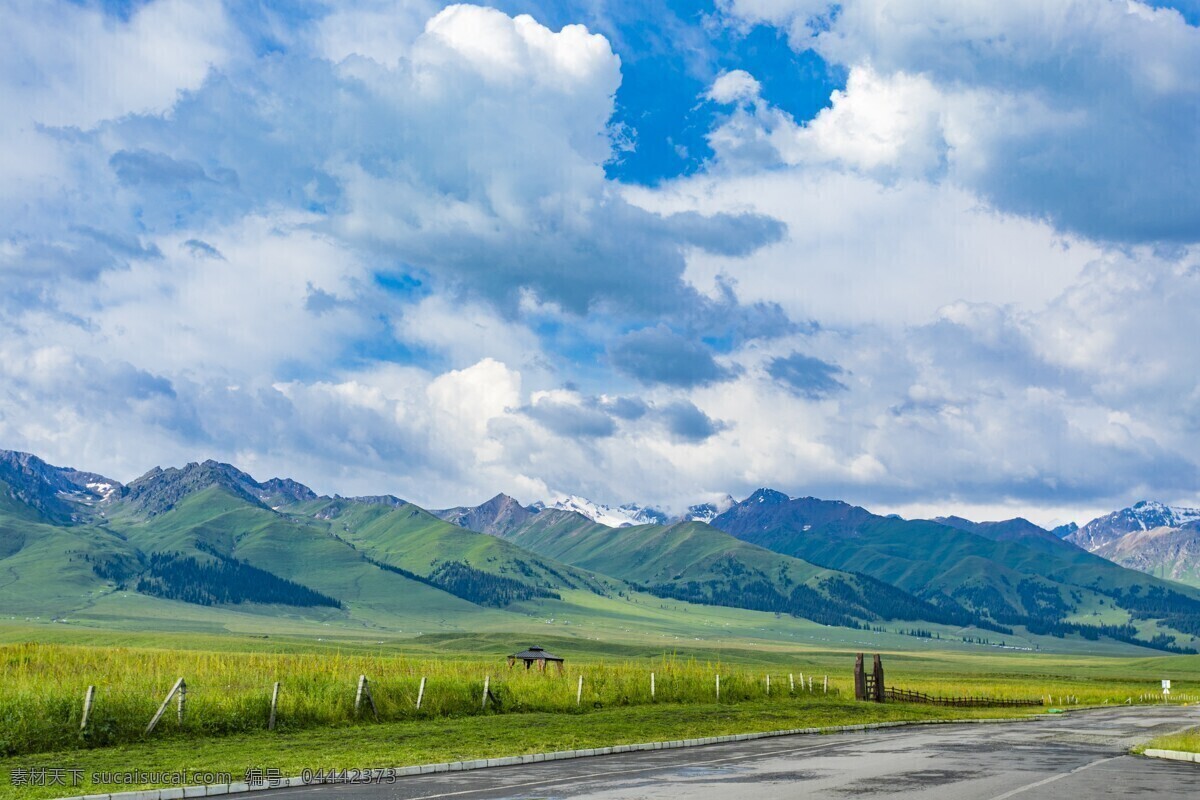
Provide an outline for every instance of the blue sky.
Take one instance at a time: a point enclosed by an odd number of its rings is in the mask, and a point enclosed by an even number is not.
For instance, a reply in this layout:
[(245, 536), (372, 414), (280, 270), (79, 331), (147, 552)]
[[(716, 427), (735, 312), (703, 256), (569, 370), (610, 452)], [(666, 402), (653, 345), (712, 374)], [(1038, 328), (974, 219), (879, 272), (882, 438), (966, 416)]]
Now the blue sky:
[(1200, 400), (1196, 302), (1200, 297), (1200, 7), (1087, 0), (970, 6), (948, 0), (718, 0), (712, 3), (526, 2), (450, 6), (430, 0), (224, 3), (213, 0), (11, 2), (3, 3), (0, 237), (0, 444), (128, 480), (153, 465), (215, 457), (260, 474), (287, 474), (326, 492), (392, 492), (432, 506), (479, 501), (501, 490), (528, 501), (565, 493), (675, 507), (767, 486), (903, 512), (1076, 519), (1142, 498), (1199, 504)]

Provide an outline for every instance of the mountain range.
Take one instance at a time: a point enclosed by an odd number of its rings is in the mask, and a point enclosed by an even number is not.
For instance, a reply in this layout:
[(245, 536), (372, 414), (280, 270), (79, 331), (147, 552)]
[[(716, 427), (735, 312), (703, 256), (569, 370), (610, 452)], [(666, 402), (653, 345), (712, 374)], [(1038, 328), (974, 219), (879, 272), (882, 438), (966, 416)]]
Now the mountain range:
[(1127, 567), (1160, 577), (1200, 587), (1200, 510), (1168, 506), (1161, 503), (1144, 501), (1133, 506), (1093, 520), (1065, 537), (1069, 541), (1090, 552)]
[(1022, 519), (979, 523), (953, 516), (923, 521), (879, 516), (857, 506), (761, 489), (739, 503), (730, 498), (690, 509), (679, 518), (638, 506), (606, 507), (574, 496), (526, 506), (503, 493), (479, 505), (429, 511), (395, 496), (328, 497), (288, 478), (256, 479), (228, 464), (209, 461), (153, 470), (126, 485), (91, 472), (53, 466), (30, 454), (0, 450), (0, 611), (11, 616), (78, 619), (109, 626), (134, 617), (143, 624), (218, 626), (253, 618), (278, 626), (332, 626), (374, 630), (520, 628), (549, 623), (629, 632), (632, 626), (660, 637), (735, 625), (758, 631), (815, 623), (851, 631), (888, 625), (946, 637), (968, 632), (1034, 641), (1046, 637), (1186, 651), (1200, 643), (1200, 590), (1120, 565), (1076, 545), (1115, 546), (1135, 534), (1194, 530), (1187, 510), (1135, 507), (1139, 513), (1096, 520), (1063, 539)]

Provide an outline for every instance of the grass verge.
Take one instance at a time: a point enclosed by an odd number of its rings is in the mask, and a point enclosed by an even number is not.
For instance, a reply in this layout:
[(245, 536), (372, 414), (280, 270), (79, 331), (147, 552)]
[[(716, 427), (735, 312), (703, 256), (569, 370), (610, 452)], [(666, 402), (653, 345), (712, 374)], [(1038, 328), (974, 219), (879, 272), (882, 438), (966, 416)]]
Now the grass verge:
[[(92, 783), (93, 773), (130, 771), (163, 772), (227, 772), (240, 781), (249, 768), (276, 769), (284, 776), (300, 775), (305, 769), (363, 769), (525, 754), (540, 752), (805, 727), (820, 727), (886, 721), (1018, 717), (1041, 709), (959, 709), (899, 704), (874, 705), (844, 701), (800, 702), (785, 706), (751, 702), (737, 705), (671, 705), (606, 709), (579, 715), (536, 713), (369, 724), (280, 733), (263, 732), (207, 738), (192, 738), (83, 750), (66, 750), (0, 759), (0, 798), (19, 798), (23, 800), (147, 788), (163, 784), (143, 783), (118, 786)], [(13, 786), (13, 770), (82, 769), (82, 782), (76, 786)]]
[(1195, 753), (1200, 753), (1200, 727), (1196, 727), (1186, 731), (1159, 737), (1134, 748), (1134, 752), (1141, 753), (1148, 749), (1172, 750)]

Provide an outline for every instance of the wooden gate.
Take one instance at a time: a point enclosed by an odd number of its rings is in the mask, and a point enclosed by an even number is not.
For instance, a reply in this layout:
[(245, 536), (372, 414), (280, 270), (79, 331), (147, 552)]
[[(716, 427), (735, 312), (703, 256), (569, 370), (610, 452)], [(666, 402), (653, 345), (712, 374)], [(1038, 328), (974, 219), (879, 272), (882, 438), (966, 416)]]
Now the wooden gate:
[(885, 692), (884, 674), (880, 654), (875, 654), (873, 660), (873, 668), (871, 674), (865, 671), (863, 654), (859, 653), (856, 657), (854, 672), (855, 698), (861, 701), (884, 702)]

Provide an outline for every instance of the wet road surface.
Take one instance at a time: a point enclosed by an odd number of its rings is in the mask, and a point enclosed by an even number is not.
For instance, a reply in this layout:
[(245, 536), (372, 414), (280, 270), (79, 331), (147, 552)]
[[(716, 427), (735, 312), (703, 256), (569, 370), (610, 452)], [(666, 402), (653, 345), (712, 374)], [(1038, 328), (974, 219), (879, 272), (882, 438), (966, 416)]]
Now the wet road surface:
[(268, 798), (383, 800), (582, 798), (601, 800), (644, 800), (687, 797), (705, 800), (802, 798), (928, 798), (932, 800), (1036, 800), (1048, 798), (1200, 798), (1200, 765), (1127, 756), (1130, 746), (1200, 722), (1200, 707), (1134, 707), (1082, 712), (1018, 723), (922, 726), (820, 736), (804, 735), (682, 749), (629, 753), (470, 771), (401, 777), (392, 785), (319, 786), (274, 790), (261, 795)]

